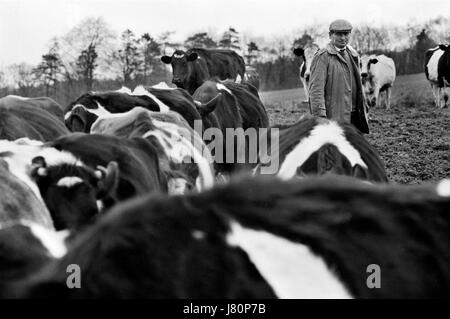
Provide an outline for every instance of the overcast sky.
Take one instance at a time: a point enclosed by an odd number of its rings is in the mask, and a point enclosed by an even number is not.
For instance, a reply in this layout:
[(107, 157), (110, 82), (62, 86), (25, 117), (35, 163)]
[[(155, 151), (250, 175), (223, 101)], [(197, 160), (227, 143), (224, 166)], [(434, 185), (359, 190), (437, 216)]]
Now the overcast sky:
[(35, 64), (39, 62), (41, 55), (45, 52), (52, 37), (63, 35), (84, 18), (90, 16), (102, 16), (113, 30), (119, 33), (128, 28), (138, 35), (148, 32), (155, 37), (164, 31), (176, 31), (174, 38), (180, 40), (195, 32), (211, 29), (221, 33), (231, 25), (239, 31), (268, 37), (291, 32), (306, 24), (317, 23), (327, 23), (336, 18), (345, 18), (356, 24), (364, 22), (376, 25), (390, 23), (405, 24), (413, 18), (420, 22), (442, 15), (450, 15), (450, 0), (275, 0), (0, 0), (0, 67), (13, 63), (26, 62)]

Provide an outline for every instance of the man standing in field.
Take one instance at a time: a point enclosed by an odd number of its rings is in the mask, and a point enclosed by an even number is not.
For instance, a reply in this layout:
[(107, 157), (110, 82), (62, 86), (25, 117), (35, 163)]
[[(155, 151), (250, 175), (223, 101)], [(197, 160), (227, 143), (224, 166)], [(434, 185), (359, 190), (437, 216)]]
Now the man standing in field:
[(352, 26), (348, 21), (340, 19), (334, 21), (330, 24), (329, 31), (330, 42), (327, 46), (316, 53), (312, 61), (309, 88), (309, 98), (311, 111), (313, 115), (339, 121), (350, 122), (363, 133), (369, 133), (369, 129), (366, 108), (366, 104), (363, 92), (359, 66), (359, 57), (356, 51), (348, 45)]

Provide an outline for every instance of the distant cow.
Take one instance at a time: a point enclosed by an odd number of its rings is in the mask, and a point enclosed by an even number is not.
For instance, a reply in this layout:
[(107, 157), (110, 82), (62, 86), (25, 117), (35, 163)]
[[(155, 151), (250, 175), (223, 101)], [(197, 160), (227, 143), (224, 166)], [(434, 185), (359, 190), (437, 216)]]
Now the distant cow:
[(48, 97), (34, 97), (30, 98), (13, 95), (9, 95), (0, 99), (0, 105), (3, 104), (8, 105), (11, 107), (19, 107), (24, 104), (32, 106), (36, 108), (42, 109), (52, 114), (62, 121), (64, 115), (62, 106), (52, 99)]
[(361, 62), (361, 76), (368, 104), (372, 107), (380, 107), (380, 97), (382, 92), (385, 92), (385, 99), (386, 109), (390, 109), (391, 88), (396, 78), (396, 68), (393, 59), (384, 55), (363, 55), (360, 60)]
[(425, 56), (425, 73), (427, 78), (430, 82), (435, 100), (436, 107), (447, 107), (449, 98), (448, 88), (450, 85), (450, 45), (441, 44), (437, 47), (426, 51)]
[(172, 65), (173, 77), (172, 82), (179, 87), (185, 89), (191, 94), (207, 80), (213, 77), (217, 77), (221, 80), (230, 79), (239, 83), (244, 79), (245, 69), (245, 63), (242, 57), (234, 51), (225, 49), (211, 49), (193, 48), (186, 51), (181, 50), (177, 50), (170, 56), (161, 56), (161, 62)]
[(267, 150), (260, 150), (259, 163), (254, 172), (256, 174), (265, 174), (276, 175), (283, 179), (297, 178), (314, 175), (334, 174), (351, 176), (372, 182), (388, 182), (384, 164), (375, 148), (367, 142), (363, 136), (349, 123), (339, 123), (325, 119), (307, 116), (295, 124), (279, 128), (275, 127), (272, 129), (279, 129), (279, 133), (274, 135), (271, 133)]
[(171, 110), (179, 113), (184, 117), (191, 127), (194, 127), (194, 121), (201, 119), (200, 115), (192, 98), (187, 92), (181, 89), (169, 89), (155, 88), (138, 86), (131, 94), (131, 90), (125, 90), (101, 92), (91, 92), (83, 95), (69, 105), (66, 110), (65, 117), (66, 126), (72, 131), (89, 133), (91, 126), (99, 116), (106, 116), (110, 114), (127, 112), (133, 108), (140, 106), (148, 109), (146, 110), (163, 112)]
[(312, 60), (315, 54), (319, 49), (319, 45), (311, 43), (307, 45), (303, 48), (296, 48), (292, 51), (295, 55), (301, 57), (303, 61), (299, 69), (299, 76), (304, 89), (305, 95), (305, 102), (309, 102), (309, 90), (308, 92), (309, 79), (311, 71), (310, 69)]
[[(369, 185), (348, 177), (335, 177), (285, 181), (265, 177), (238, 180), (199, 194), (173, 197), (147, 196), (119, 206), (81, 235), (78, 240), (60, 260), (55, 261), (23, 285), (21, 296), (43, 298), (268, 298), (447, 298), (450, 291), (450, 181), (443, 181), (437, 185)], [(80, 288), (70, 290), (67, 286), (67, 267), (72, 263), (81, 268)]]
[[(69, 133), (62, 120), (62, 117), (58, 117), (47, 110), (41, 104), (37, 105), (35, 99), (26, 99), (8, 96), (0, 100), (0, 139), (15, 140), (19, 138), (26, 137), (34, 140), (49, 141), (61, 136)], [(49, 100), (50, 105), (52, 100)]]
[[(212, 186), (214, 180), (212, 166), (211, 168), (212, 160), (209, 150), (204, 143), (200, 135), (191, 128), (181, 115), (175, 112), (152, 112), (140, 107), (136, 107), (130, 111), (123, 113), (119, 113), (104, 117), (99, 117), (92, 126), (91, 133), (104, 134), (130, 138), (137, 137), (141, 137), (152, 140), (155, 145), (157, 145), (160, 166), (163, 173), (167, 174), (168, 181), (169, 185), (180, 179), (186, 179), (187, 185), (201, 190)], [(171, 187), (169, 186), (169, 193), (174, 193)], [(177, 177), (178, 172), (182, 174)]]
[[(264, 106), (257, 93), (256, 89), (252, 85), (236, 83), (232, 81), (220, 81), (216, 79), (212, 79), (205, 82), (196, 90), (193, 96), (195, 100), (202, 102), (197, 106), (202, 118), (204, 128), (217, 128), (221, 133), (223, 140), (223, 150), (219, 150), (215, 149), (213, 156), (216, 161), (216, 169), (220, 172), (224, 172), (229, 173), (236, 170), (245, 169), (256, 164), (251, 164), (248, 151), (249, 141), (237, 140), (236, 143), (233, 136), (227, 136), (230, 129), (240, 129), (244, 130), (252, 129), (256, 132), (261, 128), (267, 128), (269, 124), (267, 113)], [(204, 135), (203, 138), (207, 144), (213, 137)], [(223, 163), (218, 162), (221, 160), (217, 155), (219, 153), (223, 154)], [(239, 157), (243, 160), (239, 162)]]

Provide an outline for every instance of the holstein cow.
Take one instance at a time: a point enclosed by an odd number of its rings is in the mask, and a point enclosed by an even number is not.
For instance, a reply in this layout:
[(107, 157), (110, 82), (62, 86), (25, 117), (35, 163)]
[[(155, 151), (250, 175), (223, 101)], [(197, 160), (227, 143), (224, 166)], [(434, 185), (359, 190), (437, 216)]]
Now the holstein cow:
[(40, 107), (36, 107), (35, 103), (30, 103), (30, 101), (8, 96), (4, 98), (0, 99), (0, 139), (15, 140), (19, 138), (26, 137), (34, 140), (49, 141), (61, 136), (69, 133), (62, 120), (46, 110)]
[[(248, 136), (244, 139), (236, 138), (231, 134), (233, 130), (240, 129), (241, 131), (254, 130), (257, 137), (259, 128), (267, 128), (269, 124), (267, 114), (264, 106), (259, 98), (255, 88), (247, 84), (239, 84), (232, 81), (220, 81), (216, 79), (212, 79), (205, 82), (196, 90), (193, 96), (195, 100), (201, 102), (197, 107), (202, 117), (204, 129), (215, 128), (219, 130), (221, 136), (216, 136), (216, 134), (204, 134), (203, 138), (206, 143), (214, 142), (213, 145), (215, 151), (213, 155), (218, 172), (229, 173), (239, 170), (248, 168), (256, 164), (256, 154), (249, 154), (248, 150), (251, 143), (259, 144), (257, 140), (249, 141)], [(255, 156), (252, 164), (250, 155)], [(221, 142), (223, 147), (218, 144), (217, 141)], [(239, 135), (239, 130), (235, 132)]]
[(427, 50), (425, 54), (425, 74), (431, 85), (431, 86), (435, 100), (436, 107), (447, 107), (449, 98), (448, 88), (450, 85), (450, 45), (440, 44), (438, 47)]
[(140, 106), (146, 108), (147, 110), (165, 112), (171, 110), (179, 113), (184, 117), (191, 127), (194, 127), (194, 121), (201, 119), (200, 115), (192, 98), (186, 91), (179, 89), (154, 88), (137, 86), (132, 94), (130, 90), (125, 90), (102, 92), (91, 92), (83, 95), (69, 105), (66, 110), (65, 117), (66, 126), (72, 131), (78, 131), (88, 133), (92, 124), (100, 116), (106, 116), (112, 113), (121, 113), (129, 111), (133, 108)]
[(181, 50), (177, 50), (170, 56), (162, 56), (161, 61), (166, 64), (171, 64), (173, 73), (173, 77), (172, 82), (178, 87), (185, 89), (191, 94), (207, 80), (213, 77), (217, 77), (221, 80), (230, 79), (237, 82), (241, 82), (244, 78), (245, 70), (245, 63), (242, 57), (234, 51), (225, 49), (213, 49), (193, 48), (186, 51)]
[(310, 175), (334, 174), (351, 176), (372, 182), (388, 182), (384, 164), (375, 148), (367, 142), (357, 129), (350, 124), (337, 122), (315, 117), (305, 116), (295, 124), (283, 127), (274, 127), (270, 130), (279, 129), (278, 133), (271, 132), (270, 138), (261, 138), (269, 141), (267, 149), (260, 149), (259, 163), (253, 172), (257, 174), (276, 175), (282, 179), (289, 179), (295, 177), (301, 178)]
[(391, 88), (396, 78), (396, 68), (393, 59), (384, 55), (363, 55), (360, 60), (361, 66), (361, 76), (367, 101), (370, 107), (380, 107), (380, 97), (382, 92), (385, 92), (385, 99), (386, 109), (390, 109)]
[(20, 107), (25, 104), (44, 110), (56, 116), (59, 120), (63, 121), (63, 117), (64, 115), (62, 106), (52, 99), (48, 97), (36, 97), (30, 98), (12, 95), (7, 96), (0, 99), (0, 105), (4, 104), (9, 106), (12, 108)]
[[(212, 166), (212, 158), (209, 150), (204, 143), (200, 135), (192, 129), (180, 114), (171, 111), (162, 113), (158, 112), (152, 112), (140, 107), (136, 107), (130, 111), (123, 113), (113, 114), (106, 117), (99, 117), (91, 128), (91, 133), (104, 134), (130, 138), (137, 137), (142, 137), (150, 140), (157, 146), (160, 166), (162, 172), (166, 174), (170, 185), (176, 182), (184, 184), (189, 188), (195, 187), (199, 190), (211, 187), (214, 181), (214, 176)], [(169, 193), (184, 192), (184, 186), (178, 190), (169, 185)]]
[(152, 143), (142, 138), (127, 139), (103, 135), (91, 135), (79, 133), (65, 136), (43, 145), (18, 145), (12, 142), (0, 141), (0, 148), (3, 158), (8, 162), (11, 172), (32, 188), (38, 198), (42, 198), (51, 214), (56, 230), (67, 228), (77, 230), (95, 221), (103, 211), (121, 201), (151, 192), (167, 192), (167, 182), (160, 170), (158, 159), (157, 150)]
[(41, 225), (27, 220), (18, 220), (5, 223), (0, 223), (0, 298), (6, 298), (11, 295), (12, 291), (18, 282), (25, 280), (35, 273), (51, 261), (61, 257), (66, 253), (67, 249), (65, 241), (67, 233), (63, 232), (56, 232)]
[(296, 48), (292, 51), (295, 55), (301, 57), (303, 61), (299, 69), (299, 75), (305, 94), (305, 102), (309, 102), (309, 93), (308, 89), (309, 83), (309, 79), (311, 71), (310, 69), (312, 60), (315, 54), (319, 49), (319, 45), (311, 43), (303, 48)]
[[(326, 298), (444, 298), (450, 295), (450, 182), (444, 181), (437, 185), (408, 186), (404, 185), (370, 185), (349, 177), (335, 176), (287, 181), (265, 177), (241, 179), (201, 193), (174, 197), (148, 196), (119, 205), (91, 228), (85, 231), (62, 258), (53, 262), (33, 278), (23, 284), (17, 297), (58, 298)], [(79, 289), (67, 288), (67, 265), (77, 264), (82, 270)]]

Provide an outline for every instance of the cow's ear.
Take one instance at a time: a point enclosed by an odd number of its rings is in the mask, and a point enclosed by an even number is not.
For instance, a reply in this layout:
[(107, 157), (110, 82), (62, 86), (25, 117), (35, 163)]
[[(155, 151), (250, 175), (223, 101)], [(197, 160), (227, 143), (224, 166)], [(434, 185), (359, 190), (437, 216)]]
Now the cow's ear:
[(115, 193), (118, 185), (119, 179), (119, 168), (117, 162), (113, 161), (108, 163), (107, 168), (101, 166), (97, 166), (97, 170), (95, 173), (98, 180), (97, 187), (98, 185), (98, 191), (97, 198), (100, 199), (106, 197), (107, 195), (111, 195)]
[(172, 57), (165, 55), (161, 57), (161, 61), (166, 64), (170, 64), (172, 59)]
[(374, 59), (370, 59), (369, 63), (374, 64), (378, 63), (378, 59), (376, 58), (372, 58)]
[(447, 46), (443, 44), (440, 44), (439, 47), (439, 49), (443, 51), (447, 51), (450, 47), (450, 46)]
[(198, 58), (198, 54), (194, 52), (192, 53), (187, 56), (187, 60), (190, 61), (194, 61)]
[(368, 180), (368, 177), (366, 169), (365, 169), (361, 166), (358, 164), (357, 164), (353, 167), (353, 171), (352, 173), (353, 177), (363, 180)]
[(40, 156), (37, 156), (33, 158), (31, 162), (30, 175), (35, 178), (39, 176), (46, 176), (47, 174), (47, 164), (44, 157)]
[(295, 48), (293, 51), (293, 53), (297, 56), (302, 56), (304, 55), (304, 51), (303, 48)]
[(200, 103), (201, 104), (196, 104), (197, 106), (197, 108), (201, 116), (203, 117), (209, 114), (214, 111), (217, 106), (218, 102), (220, 99), (222, 94), (220, 93), (218, 93), (215, 97), (208, 102), (204, 104)]

